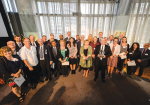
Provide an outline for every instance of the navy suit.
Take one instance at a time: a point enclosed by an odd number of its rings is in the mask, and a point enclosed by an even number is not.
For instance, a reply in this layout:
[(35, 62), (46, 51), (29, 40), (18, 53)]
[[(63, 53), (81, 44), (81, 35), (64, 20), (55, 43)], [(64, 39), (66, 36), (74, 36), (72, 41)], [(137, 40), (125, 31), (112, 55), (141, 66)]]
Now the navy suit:
[(150, 50), (148, 48), (145, 52), (144, 54), (143, 51), (144, 49), (143, 48), (139, 50), (141, 50), (141, 60), (140, 58), (141, 62), (140, 65), (139, 76), (142, 76), (144, 67), (148, 66), (150, 58)]
[(51, 50), (50, 52), (50, 47), (46, 45), (43, 46), (44, 60), (40, 60), (40, 46), (37, 47), (37, 56), (40, 63), (40, 67), (42, 68), (43, 75), (47, 77), (47, 78), (51, 78), (50, 67), (50, 61), (52, 61)]

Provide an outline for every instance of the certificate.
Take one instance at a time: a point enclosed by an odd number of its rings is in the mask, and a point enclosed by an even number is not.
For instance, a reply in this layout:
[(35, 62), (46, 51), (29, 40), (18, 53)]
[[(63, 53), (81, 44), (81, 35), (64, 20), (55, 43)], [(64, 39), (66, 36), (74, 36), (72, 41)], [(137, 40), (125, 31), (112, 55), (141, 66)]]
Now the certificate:
[(128, 66), (136, 66), (136, 64), (134, 60), (130, 61), (127, 61)]
[(125, 54), (125, 52), (121, 52), (123, 53), (118, 54), (121, 55), (121, 59), (126, 59), (127, 56), (123, 54)]
[(61, 64), (65, 66), (69, 65), (69, 61), (67, 61), (63, 63)]
[(15, 78), (14, 81), (19, 87), (24, 83), (25, 79), (22, 75), (21, 73), (19, 78)]

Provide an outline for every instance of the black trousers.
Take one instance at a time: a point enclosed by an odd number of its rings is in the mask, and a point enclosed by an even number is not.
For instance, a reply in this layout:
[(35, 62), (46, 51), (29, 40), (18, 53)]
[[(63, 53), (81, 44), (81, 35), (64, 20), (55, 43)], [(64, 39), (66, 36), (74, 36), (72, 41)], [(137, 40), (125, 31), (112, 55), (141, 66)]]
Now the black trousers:
[(94, 70), (95, 72), (95, 58), (92, 58), (92, 69), (90, 71)]
[(101, 78), (104, 79), (105, 79), (105, 69), (107, 68), (107, 64), (106, 66), (102, 65), (102, 61), (100, 59), (97, 64), (96, 62), (95, 71), (95, 77), (97, 80), (100, 69), (101, 71)]
[(120, 59), (122, 58), (118, 57), (118, 62), (117, 67), (119, 71), (122, 71), (123, 66), (125, 59)]
[(61, 66), (62, 74), (63, 75), (67, 76), (68, 74), (68, 66)]
[(30, 71), (28, 67), (25, 67), (25, 70), (27, 74), (27, 79), (29, 79), (29, 83), (33, 84), (34, 83), (38, 80), (40, 79), (39, 65), (35, 65), (37, 66), (33, 66), (33, 69), (35, 70), (31, 71)]
[(50, 67), (50, 63), (48, 66), (45, 61), (46, 60), (40, 60), (40, 66), (42, 70), (43, 75), (48, 78), (52, 77), (51, 76)]
[(143, 69), (146, 67), (141, 65), (140, 66), (139, 74), (137, 75), (142, 76), (143, 72)]
[(135, 73), (136, 71), (138, 66), (127, 66), (127, 74), (129, 74), (130, 75)]

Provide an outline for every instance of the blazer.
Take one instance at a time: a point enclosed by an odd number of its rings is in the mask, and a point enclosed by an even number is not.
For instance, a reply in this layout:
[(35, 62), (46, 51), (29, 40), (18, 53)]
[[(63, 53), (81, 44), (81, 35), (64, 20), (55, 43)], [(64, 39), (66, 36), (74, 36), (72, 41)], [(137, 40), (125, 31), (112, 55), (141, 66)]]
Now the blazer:
[[(57, 55), (59, 60), (61, 58), (63, 61), (63, 57), (61, 53), (61, 49), (59, 48), (57, 51)], [(68, 57), (69, 59), (69, 50), (66, 46), (65, 48), (66, 49), (65, 53), (65, 57)]]
[[(105, 46), (104, 52), (106, 52), (103, 54), (107, 57), (103, 58), (102, 59), (102, 64), (103, 66), (107, 66), (107, 58), (112, 55), (112, 53), (110, 49), (110, 46), (106, 45)], [(95, 60), (98, 61), (100, 60), (100, 58), (96, 56), (98, 55), (100, 51), (101, 45), (97, 45), (95, 49)], [(100, 62), (96, 62), (96, 66), (98, 63)]]
[[(37, 48), (39, 45), (37, 41), (35, 41), (36, 45)], [(32, 45), (32, 44), (33, 43), (29, 44)]]
[(142, 48), (140, 49), (141, 53), (141, 66), (148, 66), (150, 58), (150, 50), (148, 48), (146, 51), (142, 56), (142, 53), (144, 49), (145, 48)]
[(130, 49), (127, 55), (127, 59), (134, 60), (135, 60), (135, 63), (138, 64), (139, 64), (137, 60), (140, 59), (141, 59), (141, 51), (140, 50), (136, 51), (133, 53), (132, 52)]
[[(120, 53), (120, 45), (117, 44), (114, 51), (113, 55), (117, 54), (116, 55), (117, 57)], [(109, 45), (112, 52), (113, 44), (114, 43), (111, 43)]]
[[(58, 59), (58, 56), (57, 55), (58, 55), (58, 51), (56, 56), (55, 52), (52, 46), (50, 49), (52, 57), (54, 63), (57, 63)], [(56, 47), (57, 50), (57, 52), (59, 48), (60, 47)]]
[[(43, 47), (44, 52), (43, 50), (44, 54), (44, 57), (46, 65), (50, 65), (50, 61), (52, 61), (51, 51), (50, 50), (49, 46), (45, 45), (43, 46), (44, 48)], [(37, 55), (39, 62), (40, 60), (40, 46), (38, 46), (37, 49)]]
[[(16, 52), (19, 52), (20, 48), (21, 49), (15, 41), (16, 48)], [(24, 45), (21, 41), (22, 47), (24, 46)]]

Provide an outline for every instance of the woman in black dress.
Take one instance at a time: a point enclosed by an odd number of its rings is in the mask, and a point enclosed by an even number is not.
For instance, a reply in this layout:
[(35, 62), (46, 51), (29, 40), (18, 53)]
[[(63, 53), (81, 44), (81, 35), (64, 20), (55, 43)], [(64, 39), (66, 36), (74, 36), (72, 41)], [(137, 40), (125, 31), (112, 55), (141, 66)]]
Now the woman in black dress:
[(21, 93), (21, 85), (20, 87), (13, 81), (15, 80), (11, 78), (15, 78), (13, 77), (18, 78), (19, 78), (22, 70), (23, 68), (23, 63), (18, 55), (13, 55), (13, 51), (11, 50), (12, 49), (6, 46), (5, 46), (1, 48), (0, 51), (0, 66), (2, 71), (1, 72), (6, 75), (5, 76), (6, 81), (12, 89), (12, 92), (19, 98), (19, 102), (23, 102), (23, 95), (25, 95), (25, 93)]
[(138, 59), (142, 58), (141, 57), (141, 51), (139, 49), (139, 43), (135, 42), (134, 42), (129, 50), (129, 53), (127, 55), (127, 60), (130, 61), (135, 61), (136, 65), (137, 66), (128, 66), (127, 64), (127, 74), (132, 75), (136, 72), (136, 70), (139, 65)]

